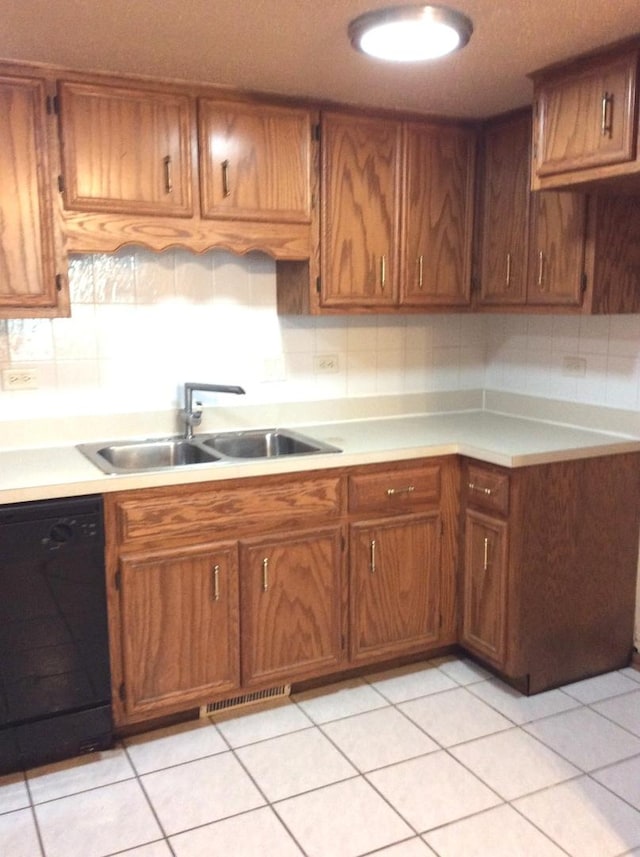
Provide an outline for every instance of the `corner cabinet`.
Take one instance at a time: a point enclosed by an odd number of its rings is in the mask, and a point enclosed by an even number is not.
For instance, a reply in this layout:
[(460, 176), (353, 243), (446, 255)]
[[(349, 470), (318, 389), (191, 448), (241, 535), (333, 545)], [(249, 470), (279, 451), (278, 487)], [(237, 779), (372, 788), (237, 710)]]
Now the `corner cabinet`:
[(48, 93), (46, 81), (35, 77), (17, 77), (2, 75), (0, 81), (0, 215), (2, 221), (0, 240), (0, 318), (52, 317), (70, 315), (66, 266), (58, 246), (57, 224), (54, 218), (53, 197), (53, 180), (57, 156), (51, 126), (52, 117), (47, 114)]

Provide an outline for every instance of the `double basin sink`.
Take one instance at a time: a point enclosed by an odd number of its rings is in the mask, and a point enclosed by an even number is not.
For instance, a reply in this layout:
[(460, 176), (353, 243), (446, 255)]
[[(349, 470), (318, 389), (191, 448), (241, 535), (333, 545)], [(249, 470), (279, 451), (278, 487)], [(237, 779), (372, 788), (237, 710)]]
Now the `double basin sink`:
[(179, 437), (81, 444), (77, 447), (88, 459), (107, 474), (119, 474), (167, 469), (227, 461), (266, 459), (278, 457), (342, 452), (336, 447), (287, 429), (259, 429), (251, 430), (196, 435), (192, 438)]

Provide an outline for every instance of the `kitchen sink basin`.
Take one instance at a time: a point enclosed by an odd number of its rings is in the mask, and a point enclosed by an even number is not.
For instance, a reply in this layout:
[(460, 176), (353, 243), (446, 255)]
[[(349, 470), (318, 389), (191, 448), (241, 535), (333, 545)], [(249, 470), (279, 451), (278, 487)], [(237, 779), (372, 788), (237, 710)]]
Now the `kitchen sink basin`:
[(108, 474), (118, 474), (151, 471), (243, 459), (265, 459), (284, 456), (316, 454), (326, 452), (341, 452), (338, 448), (289, 430), (279, 429), (262, 429), (211, 434), (197, 435), (190, 439), (178, 437), (78, 444), (78, 449), (93, 463)]
[(277, 429), (262, 429), (221, 433), (211, 436), (202, 437), (202, 445), (226, 457), (237, 459), (244, 459), (267, 458), (296, 455), (314, 454), (324, 452), (341, 452), (337, 448), (325, 443), (305, 436), (289, 430)]

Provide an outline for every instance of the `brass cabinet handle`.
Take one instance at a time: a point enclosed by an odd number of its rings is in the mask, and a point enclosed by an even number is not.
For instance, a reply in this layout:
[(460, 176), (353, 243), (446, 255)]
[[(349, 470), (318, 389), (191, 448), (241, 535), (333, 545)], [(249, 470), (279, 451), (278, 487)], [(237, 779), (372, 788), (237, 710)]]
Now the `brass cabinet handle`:
[(505, 284), (506, 288), (510, 288), (511, 282), (512, 253), (508, 252), (506, 258), (506, 273)]
[(398, 488), (390, 488), (386, 489), (387, 496), (393, 496), (398, 494), (413, 493), (415, 490), (415, 486), (411, 485), (406, 486)]
[(540, 290), (543, 290), (544, 277), (545, 269), (545, 257), (543, 251), (539, 251), (538, 258), (538, 275), (537, 284)]
[(380, 285), (382, 290), (384, 290), (386, 283), (386, 255), (382, 255), (380, 261)]
[(422, 254), (418, 258), (418, 285), (419, 289), (423, 290), (424, 280), (423, 276), (424, 272), (424, 258)]
[(163, 158), (164, 173), (165, 185), (165, 191), (168, 195), (168, 193), (172, 193), (173, 189), (172, 172), (172, 157), (168, 155)]
[(213, 601), (219, 601), (220, 597), (219, 582), (220, 566), (216, 564), (213, 568), (212, 583), (213, 581)]
[(370, 573), (375, 575), (376, 571), (376, 540), (372, 539), (370, 542)]
[(488, 569), (488, 562), (489, 542), (489, 538), (485, 536), (484, 541), (484, 553), (483, 570), (485, 573)]
[(222, 174), (222, 183), (223, 195), (225, 198), (230, 196), (229, 171), (229, 162), (226, 158), (221, 164)]
[(492, 493), (492, 489), (476, 485), (476, 484), (472, 482), (468, 482), (468, 488), (472, 491), (476, 491), (484, 494), (490, 496)]
[(602, 136), (608, 136), (611, 140), (612, 136), (612, 124), (613, 108), (614, 94), (606, 92), (602, 95), (601, 108), (601, 132)]
[(267, 593), (269, 585), (268, 575), (269, 569), (269, 561), (268, 557), (264, 557), (262, 561), (262, 591)]

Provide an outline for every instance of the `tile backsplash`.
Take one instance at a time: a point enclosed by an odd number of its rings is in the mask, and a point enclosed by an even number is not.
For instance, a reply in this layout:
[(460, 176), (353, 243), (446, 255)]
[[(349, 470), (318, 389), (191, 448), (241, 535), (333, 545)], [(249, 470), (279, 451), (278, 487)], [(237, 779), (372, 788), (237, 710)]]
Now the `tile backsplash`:
[[(276, 312), (275, 262), (260, 253), (239, 257), (219, 250), (198, 256), (179, 249), (157, 254), (138, 248), (107, 255), (74, 256), (70, 265), (71, 319), (0, 321), (0, 367), (37, 369), (38, 389), (0, 393), (0, 419), (15, 419), (17, 414), (45, 416), (66, 413), (102, 413), (174, 408), (184, 380), (240, 384), (247, 390), (247, 404), (480, 388), (495, 389), (640, 411), (640, 315), (603, 317), (452, 314), (389, 316), (279, 317)], [(563, 358), (584, 358), (584, 375), (566, 375)], [(324, 373), (318, 364), (329, 356), (336, 370)]]

